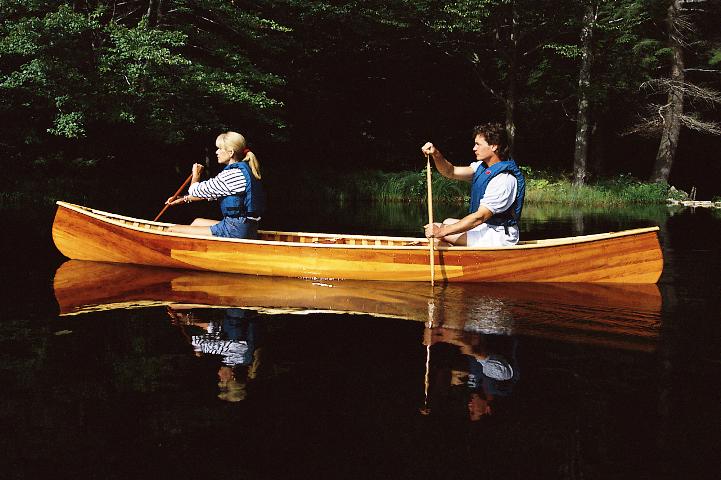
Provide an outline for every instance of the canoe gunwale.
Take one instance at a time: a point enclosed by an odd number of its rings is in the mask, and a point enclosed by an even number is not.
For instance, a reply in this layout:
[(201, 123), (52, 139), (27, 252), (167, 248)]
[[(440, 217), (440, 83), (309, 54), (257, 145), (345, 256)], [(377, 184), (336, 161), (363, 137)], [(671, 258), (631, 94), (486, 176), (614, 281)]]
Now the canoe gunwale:
[[(309, 237), (328, 239), (345, 239), (368, 240), (369, 244), (355, 244), (266, 240), (241, 239), (196, 235), (172, 232), (136, 226), (131, 223), (160, 227), (168, 227), (176, 224), (171, 223), (157, 222), (125, 216), (61, 201), (56, 201), (58, 206), (115, 226), (143, 233), (178, 238), (185, 238), (206, 241), (309, 248), (357, 249), (376, 250), (428, 250), (428, 240), (420, 237), (406, 237), (300, 232), (293, 232), (258, 230), (262, 234), (282, 236)], [(503, 247), (440, 246), (434, 249), (439, 252), (473, 252), (508, 251), (551, 248), (560, 246), (605, 241), (630, 236), (658, 232), (661, 228), (654, 226), (616, 232), (602, 233), (579, 236), (523, 241), (516, 245)], [(413, 243), (413, 245), (380, 245), (370, 242), (387, 241)]]

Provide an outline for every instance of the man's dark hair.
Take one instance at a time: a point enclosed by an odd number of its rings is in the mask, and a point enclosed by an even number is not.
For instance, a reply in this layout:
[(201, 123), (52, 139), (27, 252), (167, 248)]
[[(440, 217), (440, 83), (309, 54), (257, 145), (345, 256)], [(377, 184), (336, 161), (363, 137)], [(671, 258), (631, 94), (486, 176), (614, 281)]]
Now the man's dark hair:
[(482, 135), (489, 145), (498, 145), (497, 153), (501, 160), (507, 160), (510, 154), (510, 149), (508, 145), (507, 134), (505, 127), (499, 123), (483, 123), (485, 124), (476, 125), (473, 129), (473, 139), (478, 135)]

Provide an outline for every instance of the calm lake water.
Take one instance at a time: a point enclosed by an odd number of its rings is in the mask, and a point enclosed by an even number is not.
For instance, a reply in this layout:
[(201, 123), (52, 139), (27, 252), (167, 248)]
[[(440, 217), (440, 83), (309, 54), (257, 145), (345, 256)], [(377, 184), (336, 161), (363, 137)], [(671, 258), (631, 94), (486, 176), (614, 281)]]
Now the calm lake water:
[[(527, 207), (523, 230), (524, 239), (583, 234), (659, 224), (666, 263), (659, 286), (525, 285), (438, 286), (431, 297), (430, 287), (240, 277), (65, 261), (49, 239), (49, 214), (40, 230), (24, 225), (4, 237), (4, 298), (0, 323), (2, 403), (0, 409), (0, 464), (3, 478), (182, 478), (293, 479), (298, 478), (559, 479), (721, 478), (721, 318), (721, 215), (706, 210), (632, 209), (569, 210)], [(425, 211), (424, 206), (312, 205), (277, 205), (265, 228), (293, 230), (418, 235)], [(438, 207), (436, 218), (462, 215), (455, 207)], [(117, 212), (149, 218), (155, 214), (138, 210)]]

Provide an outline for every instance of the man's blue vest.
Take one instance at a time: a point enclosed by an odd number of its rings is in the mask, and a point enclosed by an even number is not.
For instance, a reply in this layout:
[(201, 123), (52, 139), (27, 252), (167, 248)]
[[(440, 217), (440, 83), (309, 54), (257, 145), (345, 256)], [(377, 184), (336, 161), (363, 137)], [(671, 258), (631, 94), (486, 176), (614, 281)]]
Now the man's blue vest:
[(490, 225), (502, 225), (506, 226), (517, 225), (520, 218), (524, 202), (525, 194), (525, 177), (513, 159), (505, 161), (501, 161), (489, 167), (479, 166), (475, 173), (471, 182), (471, 199), (469, 212), (472, 213), (477, 211), (480, 205), (480, 201), (483, 197), (489, 182), (493, 178), (497, 175), (503, 173), (513, 174), (517, 181), (517, 195), (511, 207), (507, 210), (493, 215), (486, 223)]
[(221, 211), (224, 217), (259, 217), (263, 214), (264, 206), (264, 194), (261, 182), (255, 178), (247, 162), (241, 161), (227, 165), (224, 170), (235, 168), (240, 169), (245, 177), (246, 181), (246, 188), (244, 192), (223, 197), (220, 200), (220, 205)]

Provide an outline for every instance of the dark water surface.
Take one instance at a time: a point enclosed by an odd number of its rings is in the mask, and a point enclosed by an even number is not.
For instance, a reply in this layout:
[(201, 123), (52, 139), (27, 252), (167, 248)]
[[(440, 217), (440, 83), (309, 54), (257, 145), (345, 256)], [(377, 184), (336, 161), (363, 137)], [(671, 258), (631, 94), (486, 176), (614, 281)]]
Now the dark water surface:
[[(703, 210), (638, 209), (583, 211), (528, 207), (523, 230), (527, 239), (660, 225), (666, 266), (658, 287), (493, 285), (437, 287), (432, 298), (427, 286), (365, 286), (339, 282), (288, 281), (71, 262), (66, 263), (53, 249), (46, 231), (32, 239), (9, 233), (4, 240), (3, 304), (0, 325), (1, 356), (0, 463), (2, 478), (231, 478), (235, 479), (354, 478), (632, 479), (643, 478), (721, 478), (721, 290), (721, 215)], [(423, 206), (308, 206), (289, 203), (266, 219), (268, 229), (418, 235), (424, 212)], [(462, 214), (450, 207), (436, 211), (436, 217)]]

